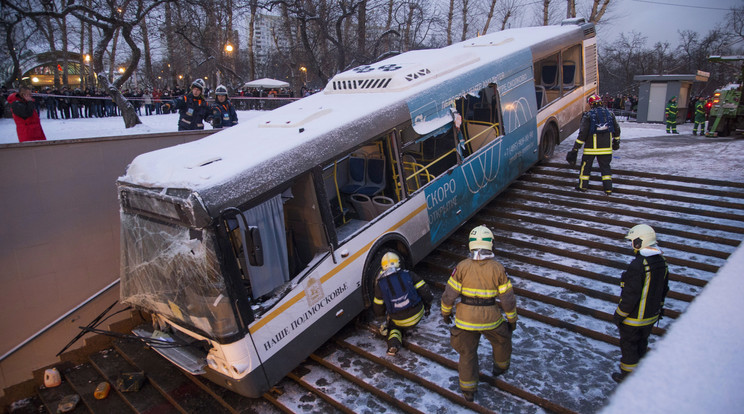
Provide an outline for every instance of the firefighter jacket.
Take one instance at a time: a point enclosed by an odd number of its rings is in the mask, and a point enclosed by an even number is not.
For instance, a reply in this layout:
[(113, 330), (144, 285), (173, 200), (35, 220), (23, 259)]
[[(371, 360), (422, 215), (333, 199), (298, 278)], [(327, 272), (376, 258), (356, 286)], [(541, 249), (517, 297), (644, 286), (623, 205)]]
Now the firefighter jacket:
[(579, 133), (573, 147), (573, 151), (577, 151), (584, 145), (584, 155), (608, 155), (613, 153), (613, 142), (616, 148), (619, 147), (620, 135), (620, 128), (613, 113), (603, 107), (596, 107), (585, 113), (582, 117)]
[(678, 108), (677, 102), (675, 101), (670, 100), (667, 104), (665, 110), (665, 112), (666, 120), (672, 122), (676, 122), (677, 118)]
[(229, 99), (222, 103), (215, 101), (212, 105), (213, 128), (231, 127), (238, 123), (238, 118), (235, 110)]
[(638, 250), (626, 271), (621, 274), (621, 286), (622, 290), (620, 302), (616, 310), (616, 314), (623, 318), (623, 324), (636, 327), (652, 325), (656, 322), (663, 307), (666, 295), (669, 289), (668, 284), (668, 274), (667, 263), (657, 246), (653, 245)]
[(204, 129), (204, 119), (211, 119), (211, 113), (209, 105), (203, 97), (195, 97), (190, 93), (174, 100), (174, 108), (178, 110), (180, 115), (178, 125), (178, 130), (200, 130)]
[(450, 315), (458, 297), (461, 301), (456, 305), (455, 320), (455, 326), (461, 329), (471, 331), (482, 331), (495, 329), (505, 321), (495, 300), (498, 296), (500, 302), (500, 306), (509, 322), (517, 322), (516, 298), (512, 286), (502, 265), (494, 259), (476, 260), (469, 258), (458, 263), (447, 283), (446, 288), (441, 300), (441, 309), (442, 315)]
[[(408, 327), (416, 325), (424, 315), (425, 310), (430, 308), (433, 297), (430, 289), (422, 279), (412, 271), (407, 271), (412, 281), (417, 293), (421, 300), (417, 305), (389, 315), (393, 322), (400, 327)], [(383, 316), (387, 311), (380, 286), (380, 280), (388, 276), (382, 271), (375, 282), (375, 293), (373, 301), (373, 311), (376, 316)], [(403, 272), (399, 270), (396, 272)]]

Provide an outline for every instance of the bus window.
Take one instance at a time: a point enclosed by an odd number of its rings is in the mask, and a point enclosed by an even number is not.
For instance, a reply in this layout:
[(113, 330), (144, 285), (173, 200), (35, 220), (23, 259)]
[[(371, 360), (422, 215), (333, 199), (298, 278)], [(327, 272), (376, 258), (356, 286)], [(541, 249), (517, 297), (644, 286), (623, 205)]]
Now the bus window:
[(414, 192), (438, 176), (445, 172), (457, 163), (457, 156), (455, 146), (457, 139), (451, 123), (423, 136), (415, 132), (412, 126), (408, 126), (401, 131), (402, 161), (402, 167), (407, 188), (409, 194)]
[(560, 81), (560, 69), (559, 65), (560, 59), (560, 53), (555, 53), (535, 63), (534, 66), (536, 93), (538, 99), (538, 107), (544, 106), (559, 98), (561, 85)]
[(583, 85), (582, 66), (582, 49), (580, 43), (567, 49), (562, 52), (562, 81), (563, 93), (565, 94), (578, 87)]
[[(237, 217), (228, 221), (231, 242), (242, 273), (243, 283), (249, 296), (256, 301), (274, 292), (280, 287), (301, 273), (316, 258), (328, 251), (328, 242), (325, 233), (311, 173), (306, 173), (295, 180), (289, 187), (260, 204), (242, 212), (242, 217)], [(252, 250), (259, 242), (263, 261), (258, 263), (251, 259)], [(252, 234), (259, 236), (261, 241), (251, 239)], [(258, 228), (260, 232), (250, 233), (251, 228)]]
[(462, 128), (463, 136), (466, 142), (466, 154), (463, 154), (464, 157), (475, 152), (504, 133), (500, 130), (501, 122), (500, 109), (498, 94), (495, 83), (488, 86), (487, 88), (481, 89), (477, 95), (469, 95), (456, 101), (456, 107), (459, 113), (463, 114), (463, 124)]
[(390, 147), (390, 136), (383, 136), (375, 139), (347, 154), (337, 159), (323, 169), (324, 188), (334, 220), (338, 241), (343, 241), (367, 223), (373, 220), (388, 208), (395, 203), (397, 188), (395, 181), (397, 177), (396, 161)]

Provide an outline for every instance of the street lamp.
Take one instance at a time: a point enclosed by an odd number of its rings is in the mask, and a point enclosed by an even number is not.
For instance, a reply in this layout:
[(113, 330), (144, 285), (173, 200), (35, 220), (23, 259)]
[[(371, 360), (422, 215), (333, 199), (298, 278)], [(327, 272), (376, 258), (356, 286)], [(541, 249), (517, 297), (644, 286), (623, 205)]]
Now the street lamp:
[(121, 67), (120, 67), (118, 71), (123, 74), (125, 72), (125, 68)]
[(225, 50), (227, 53), (231, 53), (233, 50), (233, 46), (229, 43), (228, 42), (225, 46)]
[(307, 68), (303, 66), (299, 68), (301, 72), (303, 72), (305, 76), (305, 84), (307, 84)]

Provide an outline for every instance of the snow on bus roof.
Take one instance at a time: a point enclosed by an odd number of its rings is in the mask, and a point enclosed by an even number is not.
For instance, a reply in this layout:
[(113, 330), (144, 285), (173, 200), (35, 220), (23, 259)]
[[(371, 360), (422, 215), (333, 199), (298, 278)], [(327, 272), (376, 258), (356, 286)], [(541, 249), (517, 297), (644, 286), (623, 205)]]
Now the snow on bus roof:
[[(332, 131), (375, 114), (379, 115), (387, 109), (405, 106), (405, 99), (431, 87), (430, 79), (444, 80), (454, 77), (476, 65), (495, 60), (543, 41), (573, 32), (581, 33), (579, 26), (570, 25), (510, 29), (461, 42), (444, 48), (412, 51), (375, 63), (375, 68), (387, 65), (422, 64), (435, 67), (457, 64), (466, 53), (475, 57), (472, 64), (458, 66), (443, 75), (434, 74), (409, 88), (377, 92), (333, 93), (329, 86), (323, 91), (261, 115), (200, 140), (140, 155), (134, 159), (120, 181), (148, 187), (185, 188), (198, 191), (225, 184), (240, 177), (246, 178), (251, 170), (266, 167), (267, 161), (286, 162), (284, 154), (307, 146)], [(325, 156), (331, 157), (354, 147), (355, 143), (347, 143), (350, 148), (316, 148), (318, 158)], [(353, 69), (337, 75), (334, 79), (353, 76)], [(266, 175), (267, 171), (256, 171), (256, 174)], [(494, 53), (493, 47), (499, 47), (499, 53)]]

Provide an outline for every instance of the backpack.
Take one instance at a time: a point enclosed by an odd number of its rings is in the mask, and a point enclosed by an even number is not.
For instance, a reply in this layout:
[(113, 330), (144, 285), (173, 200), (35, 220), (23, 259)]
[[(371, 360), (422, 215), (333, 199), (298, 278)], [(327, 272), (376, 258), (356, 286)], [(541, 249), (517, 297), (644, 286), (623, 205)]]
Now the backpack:
[(422, 301), (414, 285), (409, 272), (405, 270), (401, 270), (386, 276), (380, 276), (378, 282), (387, 311), (392, 314), (417, 306)]
[(613, 117), (609, 110), (603, 107), (598, 107), (593, 109), (589, 112), (590, 116), (591, 122), (590, 134), (601, 133), (605, 132), (614, 133), (614, 126)]

